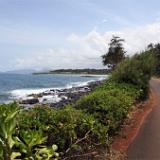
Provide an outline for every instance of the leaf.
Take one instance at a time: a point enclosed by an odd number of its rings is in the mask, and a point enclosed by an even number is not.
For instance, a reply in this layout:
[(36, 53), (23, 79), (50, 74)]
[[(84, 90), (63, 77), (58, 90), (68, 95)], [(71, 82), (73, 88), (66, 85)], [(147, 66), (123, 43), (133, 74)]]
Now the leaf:
[(11, 156), (11, 160), (15, 160), (17, 157), (21, 156), (21, 153), (19, 152), (12, 152)]
[(40, 160), (49, 160), (51, 158), (55, 158), (55, 159), (59, 157), (59, 154), (55, 151), (59, 148), (55, 145), (51, 145), (53, 146), (51, 147), (38, 148), (35, 150), (37, 150), (35, 154), (36, 158)]

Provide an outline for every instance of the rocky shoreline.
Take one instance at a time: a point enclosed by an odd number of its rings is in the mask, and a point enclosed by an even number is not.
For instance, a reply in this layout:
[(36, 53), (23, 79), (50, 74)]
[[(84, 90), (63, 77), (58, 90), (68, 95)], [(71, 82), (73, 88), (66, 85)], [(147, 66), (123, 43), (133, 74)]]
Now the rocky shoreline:
[(74, 87), (66, 89), (53, 89), (47, 90), (44, 92), (37, 94), (33, 94), (29, 95), (24, 99), (18, 100), (18, 103), (23, 107), (31, 107), (35, 105), (41, 104), (42, 105), (47, 105), (51, 106), (49, 107), (60, 108), (68, 104), (73, 104), (82, 96), (87, 94), (95, 89), (99, 84), (103, 83), (104, 80), (100, 80), (102, 81), (97, 81), (91, 82), (84, 86)]

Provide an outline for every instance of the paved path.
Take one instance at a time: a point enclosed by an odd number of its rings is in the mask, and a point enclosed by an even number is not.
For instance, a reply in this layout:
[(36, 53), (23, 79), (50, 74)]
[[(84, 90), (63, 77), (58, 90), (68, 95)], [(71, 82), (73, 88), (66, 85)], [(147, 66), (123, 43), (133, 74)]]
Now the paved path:
[(150, 85), (155, 94), (155, 99), (154, 97), (155, 102), (154, 104), (155, 106), (153, 110), (151, 112), (147, 117), (139, 132), (137, 136), (131, 145), (129, 146), (128, 151), (128, 160), (160, 160), (160, 80), (153, 79), (155, 80), (151, 80)]

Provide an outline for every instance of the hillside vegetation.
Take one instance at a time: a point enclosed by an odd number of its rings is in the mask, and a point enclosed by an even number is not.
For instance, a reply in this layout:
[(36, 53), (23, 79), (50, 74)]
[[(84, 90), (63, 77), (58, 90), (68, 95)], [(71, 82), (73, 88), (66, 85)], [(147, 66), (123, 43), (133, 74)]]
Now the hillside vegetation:
[(113, 72), (109, 79), (99, 86), (92, 92), (82, 97), (73, 105), (68, 105), (61, 109), (57, 109), (46, 107), (37, 106), (31, 109), (22, 109), (15, 103), (7, 105), (1, 105), (0, 108), (0, 159), (4, 160), (17, 159), (35, 159), (39, 160), (60, 159), (71, 159), (72, 156), (76, 160), (76, 154), (80, 155), (93, 150), (99, 146), (105, 146), (109, 150), (109, 146), (111, 143), (111, 137), (116, 133), (123, 121), (127, 116), (131, 106), (142, 99), (146, 98), (148, 94), (149, 82), (153, 72), (155, 63), (155, 59), (154, 55), (151, 51), (147, 51), (129, 58), (128, 58), (121, 62)]
[(96, 75), (103, 75), (109, 73), (110, 73), (110, 69), (57, 69), (59, 70), (55, 70), (46, 72), (42, 72), (32, 73), (35, 74), (80, 74), (84, 75), (82, 74), (93, 75), (91, 74)]

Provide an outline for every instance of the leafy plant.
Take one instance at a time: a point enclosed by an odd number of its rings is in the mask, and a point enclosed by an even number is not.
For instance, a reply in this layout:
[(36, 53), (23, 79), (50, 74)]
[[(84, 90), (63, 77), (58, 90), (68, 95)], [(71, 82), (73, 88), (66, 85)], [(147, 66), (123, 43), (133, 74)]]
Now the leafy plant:
[[(36, 107), (27, 111), (21, 112), (21, 114), (19, 120), (19, 124), (20, 130), (29, 130), (33, 128), (38, 128), (36, 129), (41, 128), (44, 134), (48, 137), (47, 140), (46, 144), (49, 146), (53, 144), (54, 143), (58, 145), (58, 151), (62, 152), (63, 155), (74, 150), (79, 150), (79, 151), (84, 149), (84, 147), (81, 147), (82, 144), (87, 142), (86, 148), (89, 147), (98, 141), (99, 145), (101, 143), (105, 143), (106, 137), (107, 137), (108, 127), (101, 124), (91, 115), (86, 113), (82, 110), (75, 109), (73, 106), (67, 106), (62, 109), (51, 109), (40, 107)], [(24, 120), (28, 118), (28, 116), (30, 121), (26, 121)], [(47, 129), (40, 126), (48, 126)], [(33, 119), (32, 115), (34, 115)], [(33, 126), (34, 123), (34, 127)]]
[(47, 131), (50, 126), (52, 123), (54, 112), (57, 112), (54, 109), (46, 106), (35, 106), (34, 108), (27, 110), (23, 110), (19, 116), (18, 119), (18, 123), (20, 130), (29, 130), (27, 129), (34, 130), (40, 130)]
[(47, 147), (43, 144), (46, 142), (47, 138), (48, 137), (44, 137), (42, 131), (38, 131), (30, 130), (28, 131), (23, 131), (21, 132), (19, 137), (16, 138), (16, 145), (19, 149), (20, 147), (20, 151), (23, 155), (24, 159), (28, 160), (31, 159), (36, 159), (41, 160), (39, 159), (48, 160), (51, 158), (54, 158), (55, 160), (60, 156), (58, 155), (60, 154), (56, 153), (57, 147), (56, 145), (52, 145), (52, 147)]
[[(100, 125), (96, 119), (91, 115), (84, 112), (84, 111), (73, 108), (73, 106), (67, 106), (64, 108), (56, 111), (53, 117), (52, 123), (52, 127), (48, 130), (48, 142), (49, 144), (54, 142), (58, 145), (60, 150), (64, 153), (68, 153), (69, 151), (74, 150), (77, 148), (81, 151), (81, 144), (88, 142), (88, 144), (90, 143), (94, 143), (95, 141), (91, 137), (95, 136), (99, 142), (100, 143), (105, 143), (104, 141), (100, 141), (100, 139), (105, 139), (107, 135), (108, 127), (101, 126), (105, 128), (103, 134), (97, 134), (97, 132), (95, 132), (97, 125)], [(87, 149), (87, 144), (86, 147)]]
[(140, 87), (143, 91), (143, 93), (144, 93), (142, 98), (146, 98), (148, 91), (149, 81), (152, 75), (155, 65), (155, 58), (152, 52), (148, 51), (146, 51), (139, 54), (135, 55), (132, 57), (125, 60), (117, 66), (116, 70), (112, 73), (112, 80), (117, 82), (120, 83), (128, 83), (133, 84)]
[(83, 109), (91, 114), (101, 123), (109, 127), (110, 130), (115, 130), (126, 116), (128, 112), (130, 106), (134, 103), (134, 99), (122, 90), (115, 89), (113, 90), (97, 90), (90, 94), (83, 97), (77, 102), (76, 107), (79, 108)]
[(11, 103), (13, 104), (5, 105), (6, 104), (0, 105), (0, 138), (0, 148), (1, 150), (0, 155), (1, 159), (8, 160), (16, 158), (16, 156), (18, 156), (22, 154), (19, 152), (15, 152), (13, 151), (13, 147), (15, 143), (13, 136), (14, 132), (15, 134), (16, 126), (16, 119), (18, 114), (20, 110), (17, 106), (16, 103)]
[[(46, 140), (48, 138), (43, 136), (42, 130), (37, 131), (35, 130), (29, 130), (23, 131), (25, 130), (19, 130), (19, 128), (17, 124), (17, 120), (20, 113), (20, 109), (16, 103), (12, 103), (10, 104), (6, 104), (0, 105), (0, 113), (1, 111), (0, 118), (0, 159), (3, 160), (13, 160), (18, 158), (19, 159), (35, 159), (40, 160), (38, 159), (48, 160), (51, 158), (56, 160), (59, 156), (59, 154), (55, 151), (57, 150), (57, 146), (56, 145), (52, 145), (52, 147), (46, 147), (44, 143)], [(17, 132), (15, 131), (18, 130)]]

